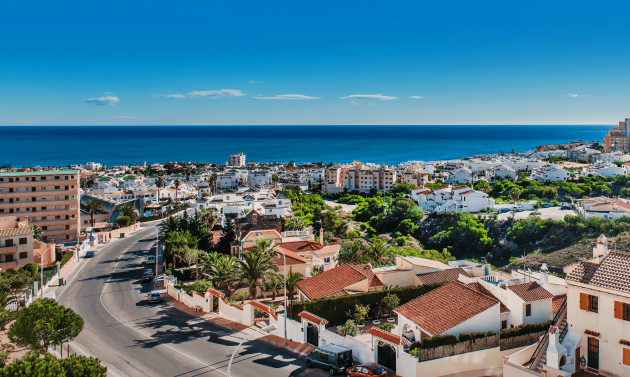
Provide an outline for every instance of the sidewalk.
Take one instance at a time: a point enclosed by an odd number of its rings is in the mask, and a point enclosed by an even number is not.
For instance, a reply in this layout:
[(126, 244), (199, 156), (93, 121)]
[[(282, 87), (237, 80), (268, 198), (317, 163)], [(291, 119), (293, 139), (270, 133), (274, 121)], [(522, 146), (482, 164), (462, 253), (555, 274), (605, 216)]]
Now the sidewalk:
[(274, 334), (264, 335), (257, 331), (268, 325), (266, 323), (260, 322), (252, 326), (248, 326), (220, 317), (217, 313), (197, 312), (192, 308), (190, 308), (165, 294), (165, 289), (161, 289), (159, 293), (163, 293), (164, 302), (169, 304), (179, 310), (196, 317), (224, 328), (237, 331), (244, 335), (251, 336), (253, 339), (265, 341), (275, 346), (284, 348), (292, 352), (305, 356), (314, 348), (312, 345), (299, 343), (289, 340), (287, 346), (284, 345), (284, 338)]

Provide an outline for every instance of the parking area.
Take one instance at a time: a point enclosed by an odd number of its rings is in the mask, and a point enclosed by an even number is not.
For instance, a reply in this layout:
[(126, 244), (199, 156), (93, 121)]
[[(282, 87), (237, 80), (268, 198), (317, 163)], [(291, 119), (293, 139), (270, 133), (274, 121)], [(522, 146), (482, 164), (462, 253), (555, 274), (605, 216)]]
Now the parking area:
[[(538, 209), (536, 212), (541, 213), (540, 218), (544, 219), (563, 220), (566, 215), (572, 215), (574, 216), (578, 214), (573, 210), (563, 210), (558, 205), (557, 207), (543, 208)], [(514, 219), (518, 220), (530, 217), (531, 212), (532, 213), (536, 211), (526, 211), (521, 212), (517, 212), (514, 214), (511, 212), (502, 213), (498, 214), (498, 220), (506, 220), (514, 215)]]
[(347, 213), (351, 213), (357, 206), (357, 205), (341, 203), (338, 203), (328, 199), (324, 199), (326, 205), (332, 207), (341, 206), (342, 211)]

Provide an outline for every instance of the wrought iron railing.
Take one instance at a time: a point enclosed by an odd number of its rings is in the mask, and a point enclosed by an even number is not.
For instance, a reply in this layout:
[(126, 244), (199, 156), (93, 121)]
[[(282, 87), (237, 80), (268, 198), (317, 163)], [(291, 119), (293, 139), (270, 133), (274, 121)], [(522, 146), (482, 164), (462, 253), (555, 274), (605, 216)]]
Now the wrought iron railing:
[(539, 354), (543, 351), (544, 347), (548, 341), (549, 337), (549, 333), (546, 333), (542, 339), (540, 340), (536, 349), (529, 361), (528, 366), (529, 369), (535, 369), (536, 364), (535, 364), (537, 359), (538, 359)]
[(569, 325), (565, 326), (561, 333), (560, 332), (559, 338), (559, 342), (562, 343), (568, 331), (568, 326)]

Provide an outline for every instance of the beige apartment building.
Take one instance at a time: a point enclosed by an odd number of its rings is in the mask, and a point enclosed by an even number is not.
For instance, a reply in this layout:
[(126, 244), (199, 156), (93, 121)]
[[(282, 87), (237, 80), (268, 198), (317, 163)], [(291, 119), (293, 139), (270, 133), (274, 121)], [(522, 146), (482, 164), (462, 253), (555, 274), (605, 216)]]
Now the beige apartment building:
[(415, 165), (406, 169), (402, 173), (402, 180), (410, 185), (414, 185), (418, 187), (425, 185), (428, 181), (428, 176), (424, 169), (419, 165)]
[(388, 165), (381, 165), (377, 168), (368, 167), (362, 164), (358, 161), (354, 161), (351, 167), (344, 172), (343, 183), (343, 187), (348, 189), (350, 191), (357, 190), (363, 192), (367, 192), (373, 189), (380, 191), (386, 191), (391, 189), (396, 182), (397, 178), (396, 170), (388, 168)]
[(608, 134), (604, 138), (604, 152), (607, 153), (615, 152), (619, 151), (630, 150), (630, 118), (626, 118), (625, 121), (621, 121), (618, 126), (608, 131)]
[(242, 153), (238, 153), (229, 156), (228, 164), (231, 166), (242, 167), (246, 165), (246, 156)]
[(7, 216), (15, 216), (19, 222), (28, 218), (28, 223), (42, 227), (43, 240), (58, 243), (77, 241), (79, 226), (79, 202), (80, 198), (79, 189), (79, 170), (58, 170), (56, 171), (24, 172), (6, 172), (0, 173), (0, 217)]
[(1, 272), (18, 269), (30, 262), (34, 262), (38, 264), (42, 267), (48, 267), (55, 264), (55, 252), (54, 243), (48, 244), (37, 241), (34, 237), (32, 228), (29, 225), (28, 220), (20, 221), (14, 216), (4, 216), (0, 218), (0, 264)]

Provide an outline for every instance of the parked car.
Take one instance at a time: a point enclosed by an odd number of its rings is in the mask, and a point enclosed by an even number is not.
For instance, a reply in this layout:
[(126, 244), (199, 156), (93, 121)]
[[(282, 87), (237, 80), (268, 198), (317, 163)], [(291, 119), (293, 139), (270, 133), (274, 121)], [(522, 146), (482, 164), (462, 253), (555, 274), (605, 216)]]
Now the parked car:
[(514, 211), (517, 212), (521, 212), (525, 211), (524, 207), (520, 206), (518, 206), (514, 208)]
[(95, 255), (94, 251), (89, 251), (85, 254), (84, 258), (91, 258), (95, 256)]
[(543, 208), (549, 208), (554, 206), (554, 204), (552, 203), (542, 203), (541, 206)]
[(154, 278), (154, 274), (153, 270), (145, 270), (142, 278), (142, 282), (153, 282), (155, 277)]
[(154, 255), (148, 255), (146, 258), (145, 263), (148, 264), (154, 264), (156, 261), (156, 259)]
[(340, 346), (330, 343), (316, 348), (312, 351), (311, 351), (307, 357), (306, 364), (308, 368), (317, 367), (325, 369), (332, 375), (343, 372), (353, 367), (353, 362), (352, 349)]
[(561, 207), (562, 210), (571, 210), (572, 208), (571, 206), (567, 204), (563, 204)]
[(510, 209), (508, 208), (501, 208), (499, 211), (499, 213), (505, 213), (510, 211)]
[(161, 302), (162, 300), (162, 298), (159, 292), (157, 292), (153, 291), (155, 292), (150, 292), (148, 295), (148, 300), (150, 303), (153, 302)]
[(346, 377), (356, 377), (373, 376), (386, 377), (388, 373), (382, 368), (378, 365), (374, 363), (364, 363), (366, 364), (361, 364), (348, 369), (346, 373)]

